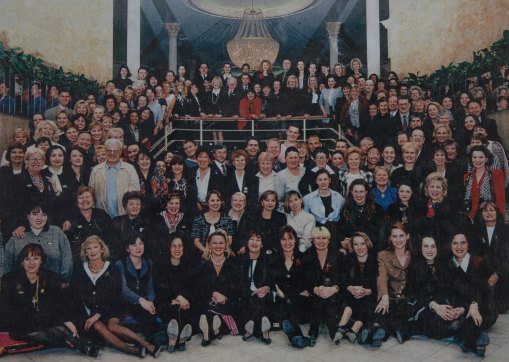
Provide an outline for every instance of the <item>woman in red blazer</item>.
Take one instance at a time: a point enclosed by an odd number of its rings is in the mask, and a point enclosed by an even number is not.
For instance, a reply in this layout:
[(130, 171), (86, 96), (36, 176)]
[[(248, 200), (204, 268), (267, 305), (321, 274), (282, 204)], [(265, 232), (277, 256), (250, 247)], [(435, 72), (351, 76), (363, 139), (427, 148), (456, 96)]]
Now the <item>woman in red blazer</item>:
[[(261, 118), (261, 111), (262, 103), (261, 98), (255, 97), (255, 92), (252, 90), (248, 90), (246, 98), (241, 99), (239, 107), (239, 113), (241, 118), (248, 119), (252, 119), (256, 120)], [(246, 121), (238, 121), (238, 130), (242, 130), (248, 122)]]
[(480, 204), (487, 201), (494, 201), (502, 215), (505, 217), (505, 176), (502, 170), (489, 168), (493, 161), (493, 155), (483, 146), (474, 146), (471, 150), (469, 156), (470, 161), (473, 167), (471, 171), (464, 175), (465, 194), (464, 199), (465, 210), (471, 218), (474, 218)]

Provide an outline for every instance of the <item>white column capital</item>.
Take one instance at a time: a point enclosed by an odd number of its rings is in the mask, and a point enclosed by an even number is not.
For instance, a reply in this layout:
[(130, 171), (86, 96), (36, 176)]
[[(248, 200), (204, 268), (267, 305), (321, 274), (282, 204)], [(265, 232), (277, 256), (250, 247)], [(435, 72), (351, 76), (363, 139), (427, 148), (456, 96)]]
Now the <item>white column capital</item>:
[(338, 35), (342, 25), (342, 22), (327, 22), (326, 25), (326, 29), (330, 38), (337, 38)]
[(181, 27), (180, 23), (163, 23), (164, 28), (167, 30), (169, 38), (170, 37), (177, 37), (179, 32), (180, 32)]

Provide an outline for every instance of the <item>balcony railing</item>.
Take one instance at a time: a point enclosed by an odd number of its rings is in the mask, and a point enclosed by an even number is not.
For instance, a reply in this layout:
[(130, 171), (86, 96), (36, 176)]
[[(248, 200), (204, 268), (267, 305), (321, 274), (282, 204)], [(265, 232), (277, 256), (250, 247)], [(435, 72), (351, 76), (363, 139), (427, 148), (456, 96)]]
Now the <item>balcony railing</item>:
[[(157, 157), (167, 150), (180, 150), (183, 142), (190, 139), (196, 141), (201, 145), (215, 142), (214, 135), (223, 132), (223, 142), (230, 148), (243, 148), (248, 137), (256, 137), (262, 143), (268, 139), (275, 137), (284, 139), (285, 130), (288, 124), (297, 124), (301, 130), (301, 140), (306, 141), (310, 134), (318, 134), (325, 147), (334, 148), (337, 139), (344, 139), (348, 144), (352, 145), (344, 135), (340, 127), (331, 121), (320, 116), (309, 116), (311, 117), (271, 118), (266, 118), (258, 120), (226, 118), (183, 118), (175, 119), (165, 127), (164, 133), (152, 146), (151, 151), (154, 157)], [(248, 122), (242, 130), (237, 130), (238, 121)]]

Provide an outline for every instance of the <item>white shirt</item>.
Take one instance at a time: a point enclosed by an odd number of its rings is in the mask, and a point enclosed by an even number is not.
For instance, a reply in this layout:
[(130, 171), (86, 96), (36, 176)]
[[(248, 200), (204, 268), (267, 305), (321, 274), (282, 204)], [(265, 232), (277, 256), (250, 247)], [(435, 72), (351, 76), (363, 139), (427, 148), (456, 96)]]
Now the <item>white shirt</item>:
[(255, 176), (259, 178), (258, 198), (260, 197), (262, 193), (268, 190), (276, 191), (275, 190), (275, 179), (277, 174), (273, 169), (271, 173), (271, 174), (265, 177), (259, 172), (255, 175)]
[(461, 264), (457, 262), (455, 257), (452, 259), (456, 267), (461, 267), (464, 272), (466, 273), (467, 271), (470, 259), (470, 255), (468, 252), (465, 257), (463, 259), (461, 263)]
[(200, 171), (199, 168), (196, 172), (197, 197), (199, 202), (205, 202), (211, 172), (210, 167), (209, 170), (206, 174), (201, 180), (200, 177)]
[(487, 227), (488, 242), (489, 246), (491, 246), (493, 235), (495, 227), (494, 226), (492, 227), (488, 227), (487, 225), (486, 229)]

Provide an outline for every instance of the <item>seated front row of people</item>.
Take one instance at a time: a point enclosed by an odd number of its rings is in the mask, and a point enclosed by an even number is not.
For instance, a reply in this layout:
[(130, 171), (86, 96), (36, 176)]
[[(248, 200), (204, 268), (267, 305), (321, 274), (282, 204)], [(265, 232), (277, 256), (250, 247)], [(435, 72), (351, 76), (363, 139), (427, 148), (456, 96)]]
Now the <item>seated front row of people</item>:
[[(201, 331), (203, 347), (227, 333), (234, 335), (242, 334), (244, 342), (256, 337), (270, 345), (269, 332), (274, 324), (280, 325), (294, 347), (302, 348), (316, 344), (320, 323), (326, 324), (331, 338), (338, 345), (344, 337), (353, 342), (378, 346), (392, 334), (402, 343), (416, 333), (435, 338), (456, 337), (463, 349), (483, 356), (489, 340), (486, 330), (495, 323), (498, 314), (494, 299), (499, 269), (490, 256), (484, 257), (469, 253), (469, 241), (464, 233), (455, 233), (447, 247), (442, 247), (430, 236), (423, 237), (415, 253), (411, 237), (403, 225), (396, 223), (390, 228), (387, 249), (375, 254), (375, 247), (367, 233), (356, 231), (339, 249), (333, 245), (330, 231), (321, 225), (311, 231), (312, 246), (304, 252), (299, 251), (297, 233), (290, 225), (278, 229), (277, 245), (265, 245), (266, 237), (260, 230), (247, 233), (242, 252), (236, 255), (232, 252), (228, 234), (219, 228), (206, 237), (202, 259), (198, 264), (192, 258), (192, 244), (180, 233), (173, 234), (158, 262), (146, 258), (143, 236), (136, 232), (130, 233), (124, 243), (124, 254), (116, 262), (110, 261), (109, 247), (96, 235), (89, 236), (81, 246), (81, 263), (76, 265), (69, 285), (48, 261), (45, 250), (52, 251), (51, 245), (29, 242), (20, 251), (15, 268), (2, 279), (1, 306), (4, 328), (17, 338), (36, 341), (48, 346), (72, 346), (89, 355), (98, 355), (95, 341), (102, 340), (114, 348), (142, 357), (148, 352), (156, 357), (164, 344), (170, 352), (184, 349), (193, 332)], [(301, 323), (311, 323), (306, 336), (301, 328)], [(489, 206), (481, 205), (490, 224)], [(17, 313), (21, 307), (26, 312)]]

